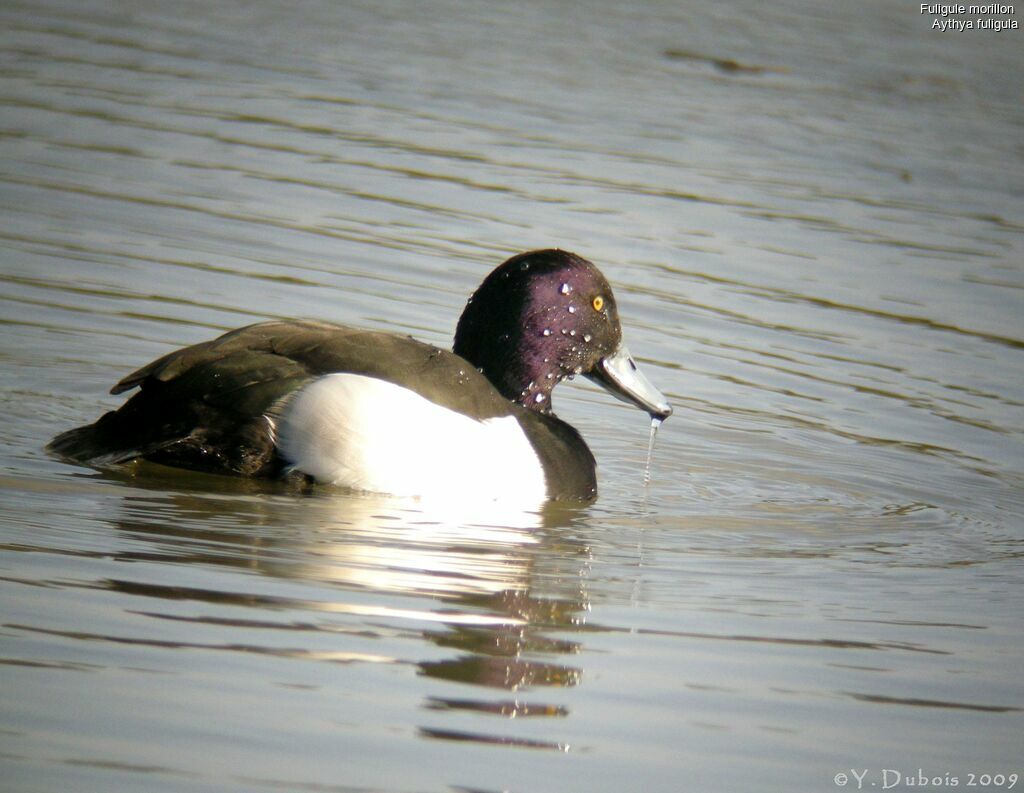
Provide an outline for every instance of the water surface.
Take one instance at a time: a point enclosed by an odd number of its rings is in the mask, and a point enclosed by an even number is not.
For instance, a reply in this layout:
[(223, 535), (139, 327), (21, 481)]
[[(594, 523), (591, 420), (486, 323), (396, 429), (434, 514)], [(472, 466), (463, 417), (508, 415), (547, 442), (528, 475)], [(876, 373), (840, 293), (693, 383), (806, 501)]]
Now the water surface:
[[(938, 34), (907, 4), (605, 3), (133, 3), (47, 0), (0, 7), (0, 205), (2, 212), (0, 538), (0, 788), (22, 791), (297, 791), (832, 790), (841, 771), (915, 774), (1022, 773), (1024, 477), (1024, 274), (1024, 59), (1019, 31)], [(105, 391), (128, 371), (170, 350), (264, 318), (306, 316), (403, 333), (447, 347), (465, 299), (489, 270), (513, 252), (556, 245), (595, 260), (615, 287), (630, 348), (677, 409), (659, 431), (646, 488), (647, 418), (583, 382), (560, 386), (554, 407), (586, 436), (600, 462), (598, 503), (515, 514), (322, 491), (302, 497), (276, 487), (138, 466), (105, 472), (62, 464), (41, 452), (49, 437), (120, 403)]]

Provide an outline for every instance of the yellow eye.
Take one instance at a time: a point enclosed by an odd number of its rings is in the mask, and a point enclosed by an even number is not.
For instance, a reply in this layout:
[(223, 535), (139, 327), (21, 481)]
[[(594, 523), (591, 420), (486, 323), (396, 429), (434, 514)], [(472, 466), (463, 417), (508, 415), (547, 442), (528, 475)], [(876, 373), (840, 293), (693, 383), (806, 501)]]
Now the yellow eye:
[(592, 305), (595, 311), (601, 311), (604, 306), (605, 301), (602, 296), (599, 295), (593, 298)]

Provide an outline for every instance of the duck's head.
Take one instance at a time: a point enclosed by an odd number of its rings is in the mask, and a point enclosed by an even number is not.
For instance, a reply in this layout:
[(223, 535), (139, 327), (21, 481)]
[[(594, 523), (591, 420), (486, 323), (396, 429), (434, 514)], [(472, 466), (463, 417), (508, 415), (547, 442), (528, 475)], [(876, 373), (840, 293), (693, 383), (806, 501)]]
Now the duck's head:
[(580, 373), (598, 383), (619, 398), (637, 406), (659, 419), (666, 419), (673, 411), (663, 394), (646, 379), (624, 345), (614, 296), (607, 280), (591, 262), (563, 250), (541, 250), (516, 255), (492, 271), (469, 300), (457, 327), (453, 351), (477, 367), (505, 397), (531, 410), (551, 412), (551, 390), (562, 380)]

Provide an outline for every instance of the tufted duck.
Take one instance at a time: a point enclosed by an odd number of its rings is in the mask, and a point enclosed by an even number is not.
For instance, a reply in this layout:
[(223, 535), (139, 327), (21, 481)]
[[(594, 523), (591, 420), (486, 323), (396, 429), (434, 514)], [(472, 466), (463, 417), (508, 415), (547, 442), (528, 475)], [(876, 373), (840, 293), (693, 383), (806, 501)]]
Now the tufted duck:
[(564, 250), (542, 250), (516, 255), (494, 270), (471, 297), (458, 324), (453, 353), (405, 337), (313, 321), (273, 321), (252, 325), (168, 354), (122, 379), (111, 391), (115, 394), (141, 387), (125, 404), (90, 425), (59, 434), (47, 449), (66, 459), (102, 466), (140, 458), (174, 466), (252, 477), (290, 477), (397, 495), (439, 495), (589, 500), (596, 496), (595, 459), (577, 431), (552, 413), (551, 391), (562, 380), (581, 373), (660, 420), (673, 412), (665, 398), (641, 373), (624, 345), (612, 288), (592, 263)]

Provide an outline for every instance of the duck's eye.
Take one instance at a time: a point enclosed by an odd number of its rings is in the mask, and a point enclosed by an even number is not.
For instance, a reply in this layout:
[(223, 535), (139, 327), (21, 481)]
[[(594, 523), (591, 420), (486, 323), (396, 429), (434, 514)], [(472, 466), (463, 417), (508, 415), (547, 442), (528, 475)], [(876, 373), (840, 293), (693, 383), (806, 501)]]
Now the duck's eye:
[(605, 301), (602, 296), (598, 295), (592, 299), (592, 305), (595, 311), (601, 311), (604, 306)]

